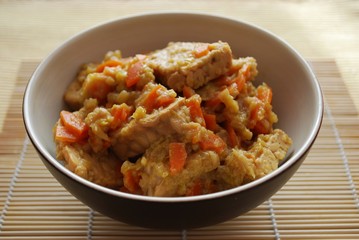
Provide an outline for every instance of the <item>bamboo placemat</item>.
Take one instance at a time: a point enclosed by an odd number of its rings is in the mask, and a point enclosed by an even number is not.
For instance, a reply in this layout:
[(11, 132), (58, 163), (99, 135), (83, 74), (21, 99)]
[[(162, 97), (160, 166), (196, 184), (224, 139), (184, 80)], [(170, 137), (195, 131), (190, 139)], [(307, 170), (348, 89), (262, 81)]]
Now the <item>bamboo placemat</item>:
[(325, 111), (323, 123), (319, 136), (308, 157), (295, 175), (278, 193), (255, 209), (240, 217), (218, 225), (200, 229), (175, 232), (167, 232), (144, 229), (117, 222), (89, 209), (71, 195), (54, 179), (41, 162), (25, 133), (22, 121), (21, 110), (23, 90), (38, 61), (23, 62), (19, 70), (16, 87), (13, 92), (10, 106), (0, 138), (0, 239), (186, 239), (190, 240), (213, 239), (359, 239), (359, 200), (358, 196), (359, 176), (359, 131), (358, 114), (333, 60), (310, 60), (322, 87), (325, 98)]

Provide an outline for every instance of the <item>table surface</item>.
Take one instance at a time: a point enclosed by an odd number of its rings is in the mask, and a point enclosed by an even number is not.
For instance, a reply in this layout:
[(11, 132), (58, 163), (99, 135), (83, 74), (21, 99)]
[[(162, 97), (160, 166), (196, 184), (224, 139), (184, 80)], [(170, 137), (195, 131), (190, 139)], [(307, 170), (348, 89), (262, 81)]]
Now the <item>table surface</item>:
[[(26, 81), (38, 62), (47, 56), (54, 48), (73, 35), (98, 23), (133, 14), (166, 10), (187, 10), (218, 14), (253, 23), (278, 35), (290, 44), (312, 63), (323, 84), (327, 104), (326, 115), (319, 140), (310, 155), (307, 164), (302, 167), (297, 176), (277, 195), (247, 216), (205, 232), (197, 231), (182, 235), (181, 239), (204, 239), (227, 235), (229, 240), (235, 232), (248, 228), (240, 234), (260, 238), (255, 232), (262, 230), (270, 240), (273, 236), (294, 239), (299, 235), (308, 239), (336, 239), (345, 233), (345, 239), (356, 239), (359, 235), (359, 203), (357, 189), (359, 182), (359, 166), (358, 159), (359, 129), (357, 121), (359, 105), (359, 80), (358, 75), (359, 55), (359, 1), (354, 0), (332, 1), (307, 1), (303, 0), (283, 1), (248, 0), (244, 1), (226, 0), (171, 1), (125, 0), (111, 1), (4, 1), (0, 0), (0, 71), (2, 72), (0, 93), (0, 197), (2, 210), (0, 220), (0, 235), (8, 239), (19, 238), (30, 231), (37, 236), (48, 237), (41, 230), (52, 230), (52, 225), (61, 221), (61, 225), (55, 227), (60, 234), (64, 231), (74, 231), (74, 236), (83, 230), (81, 226), (65, 225), (61, 217), (54, 219), (54, 223), (46, 222), (51, 216), (41, 216), (43, 220), (37, 220), (46, 228), (37, 227), (29, 222), (29, 212), (33, 206), (41, 205), (45, 200), (35, 200), (27, 195), (26, 190), (32, 184), (25, 181), (33, 181), (40, 194), (40, 189), (46, 196), (53, 186), (73, 209), (80, 208), (83, 215), (71, 218), (75, 224), (90, 223), (87, 219), (88, 211), (53, 181), (30, 148), (28, 138), (24, 142), (23, 128), (19, 137), (14, 138), (14, 134), (10, 134), (6, 128), (14, 129), (16, 124), (21, 124), (20, 95)], [(90, 211), (91, 222), (99, 234), (109, 234), (108, 239), (117, 236), (116, 228), (131, 231), (127, 227), (118, 225)], [(274, 235), (264, 222), (271, 220), (267, 218), (259, 218), (266, 207), (272, 208), (272, 203), (276, 206), (279, 228)], [(46, 175), (47, 182), (42, 184), (33, 177), (37, 174)], [(307, 179), (307, 175), (316, 171), (320, 176)], [(31, 206), (24, 206), (22, 201), (32, 199)], [(12, 190), (17, 188), (22, 194), (12, 196)], [(305, 187), (305, 181), (313, 181), (311, 186)], [(8, 123), (9, 113), (12, 120), (17, 119), (17, 122)], [(58, 209), (65, 217), (68, 210)], [(23, 170), (16, 167), (19, 163), (24, 165)], [(10, 110), (16, 105), (16, 114)], [(293, 220), (297, 213), (300, 220)], [(336, 235), (329, 235), (334, 228)], [(29, 148), (29, 153), (23, 154), (25, 149)], [(325, 160), (331, 160), (330, 164), (326, 164)], [(14, 103), (14, 91), (17, 99)], [(298, 210), (304, 206), (304, 212)], [(220, 232), (225, 226), (226, 232)], [(91, 233), (86, 239), (92, 239)], [(16, 202), (11, 205), (11, 198)], [(20, 88), (19, 79), (23, 82)], [(252, 227), (252, 223), (260, 225)], [(10, 135), (11, 141), (6, 142)], [(137, 230), (133, 229), (134, 237)]]

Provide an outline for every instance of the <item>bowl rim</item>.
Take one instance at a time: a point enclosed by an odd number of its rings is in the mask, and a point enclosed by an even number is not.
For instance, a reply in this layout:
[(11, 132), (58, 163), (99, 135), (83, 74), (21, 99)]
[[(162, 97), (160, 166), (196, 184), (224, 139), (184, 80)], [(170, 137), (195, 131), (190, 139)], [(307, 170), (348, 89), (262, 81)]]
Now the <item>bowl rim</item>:
[[(299, 53), (299, 52), (280, 37), (269, 31), (255, 24), (225, 16), (217, 14), (199, 12), (197, 11), (156, 11), (144, 13), (133, 14), (101, 22), (88, 28), (83, 30), (72, 36), (63, 42), (47, 55), (36, 68), (26, 86), (23, 98), (22, 114), (26, 132), (33, 145), (41, 156), (45, 160), (63, 174), (69, 178), (85, 186), (104, 193), (118, 197), (140, 201), (173, 203), (180, 202), (193, 202), (218, 198), (234, 194), (248, 190), (258, 185), (260, 185), (281, 174), (307, 154), (314, 142), (319, 132), (322, 122), (324, 111), (324, 101), (322, 91), (319, 83), (313, 71), (308, 63)], [(83, 178), (70, 171), (64, 166), (43, 147), (37, 137), (31, 125), (31, 120), (29, 109), (29, 102), (37, 77), (43, 70), (46, 66), (48, 61), (59, 52), (67, 45), (73, 43), (78, 38), (92, 31), (105, 26), (131, 20), (153, 17), (164, 16), (173, 16), (176, 15), (189, 16), (197, 18), (210, 18), (242, 25), (263, 33), (281, 43), (282, 46), (287, 48), (300, 62), (310, 75), (315, 92), (318, 97), (318, 113), (315, 119), (313, 130), (305, 142), (293, 155), (289, 156), (282, 165), (272, 172), (258, 179), (243, 185), (230, 189), (204, 195), (183, 197), (159, 197), (138, 195), (122, 192), (98, 185)]]

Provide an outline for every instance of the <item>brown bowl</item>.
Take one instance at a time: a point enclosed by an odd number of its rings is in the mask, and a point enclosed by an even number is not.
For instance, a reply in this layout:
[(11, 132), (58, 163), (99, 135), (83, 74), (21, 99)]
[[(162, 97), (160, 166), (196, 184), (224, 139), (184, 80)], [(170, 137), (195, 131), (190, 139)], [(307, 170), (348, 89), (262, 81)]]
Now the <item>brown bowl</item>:
[[(202, 227), (222, 222), (236, 217), (258, 206), (278, 191), (293, 175), (306, 157), (319, 131), (323, 115), (323, 102), (320, 87), (309, 65), (293, 48), (272, 33), (247, 23), (218, 16), (196, 13), (168, 12), (132, 16), (108, 22), (83, 31), (62, 44), (41, 62), (31, 78), (26, 89), (23, 105), (23, 116), (27, 132), (41, 159), (51, 173), (68, 191), (85, 204), (97, 211), (112, 218), (131, 224), (145, 227), (167, 229), (184, 229)], [(126, 57), (141, 52), (163, 48), (169, 41), (191, 41), (214, 42), (219, 40), (225, 41), (229, 43), (235, 56), (252, 56), (257, 59), (260, 74), (258, 78), (260, 82), (266, 82), (272, 87), (274, 94), (273, 108), (280, 120), (277, 127), (286, 131), (293, 141), (293, 145), (290, 150), (291, 154), (278, 169), (262, 178), (248, 184), (224, 191), (206, 195), (189, 197), (151, 197), (134, 195), (105, 188), (83, 179), (66, 169), (56, 158), (52, 129), (60, 111), (64, 108), (63, 95), (68, 84), (74, 79), (79, 67), (86, 62), (99, 61), (108, 50), (120, 49)]]

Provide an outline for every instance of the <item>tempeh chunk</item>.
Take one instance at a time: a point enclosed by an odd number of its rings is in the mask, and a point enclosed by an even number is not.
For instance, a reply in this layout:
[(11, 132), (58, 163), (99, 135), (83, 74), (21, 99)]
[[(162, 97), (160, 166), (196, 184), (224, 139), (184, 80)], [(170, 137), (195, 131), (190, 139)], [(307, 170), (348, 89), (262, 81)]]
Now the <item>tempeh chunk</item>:
[(268, 174), (278, 168), (279, 161), (283, 160), (288, 150), (292, 143), (292, 141), (286, 133), (279, 129), (275, 129), (271, 134), (261, 134), (249, 149), (250, 150), (245, 150), (234, 148), (224, 161), (224, 165), (218, 168), (219, 181), (226, 185), (224, 188), (231, 188), (260, 178)]
[(161, 50), (156, 51), (149, 55), (147, 62), (150, 67), (154, 69), (154, 74), (162, 84), (175, 90), (181, 92), (184, 86), (188, 86), (194, 89), (196, 89), (204, 85), (208, 82), (226, 73), (232, 65), (232, 53), (228, 44), (220, 41), (212, 44), (195, 42), (175, 42), (169, 43), (167, 47)]
[(176, 101), (167, 107), (159, 111), (155, 111), (152, 113), (147, 115), (143, 118), (139, 119), (133, 119), (128, 125), (123, 128), (116, 131), (114, 135), (111, 136), (114, 141), (113, 145), (113, 149), (117, 156), (123, 160), (126, 160), (127, 158), (134, 157), (145, 152), (145, 151), (151, 144), (159, 139), (164, 136), (172, 134), (175, 132), (170, 120), (177, 117), (177, 112), (181, 107), (185, 105), (185, 98), (177, 98)]

